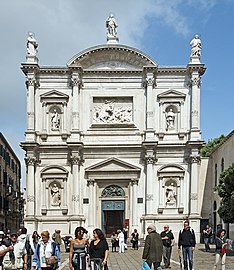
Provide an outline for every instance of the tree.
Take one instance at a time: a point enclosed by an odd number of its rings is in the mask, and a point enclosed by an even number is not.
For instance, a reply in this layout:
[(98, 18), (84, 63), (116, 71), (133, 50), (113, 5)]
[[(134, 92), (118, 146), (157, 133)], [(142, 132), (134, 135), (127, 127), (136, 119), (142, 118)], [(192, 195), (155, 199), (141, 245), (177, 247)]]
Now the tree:
[(219, 184), (217, 187), (218, 194), (222, 199), (220, 208), (218, 210), (219, 216), (223, 219), (225, 223), (234, 223), (234, 162), (230, 167), (225, 170), (220, 176), (219, 180)]
[(215, 148), (220, 144), (225, 137), (226, 136), (222, 135), (219, 137), (214, 139), (208, 140), (208, 143), (203, 147), (202, 147), (200, 152), (202, 157), (209, 157), (209, 156), (213, 150)]

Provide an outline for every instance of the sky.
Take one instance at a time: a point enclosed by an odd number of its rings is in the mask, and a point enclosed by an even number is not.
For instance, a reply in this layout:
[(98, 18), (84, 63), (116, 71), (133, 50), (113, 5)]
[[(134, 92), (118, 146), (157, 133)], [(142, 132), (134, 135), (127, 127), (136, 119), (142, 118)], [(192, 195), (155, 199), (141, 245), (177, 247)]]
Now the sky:
[[(25, 78), (20, 68), (22, 63), (26, 61), (26, 42), (29, 32), (33, 32), (39, 45), (38, 50), (39, 66), (64, 66), (75, 55), (86, 48), (106, 43), (106, 31), (105, 22), (110, 13), (113, 13), (118, 24), (117, 33), (121, 44), (137, 48), (151, 57), (161, 66), (186, 66), (189, 62), (190, 48), (189, 44), (195, 33), (202, 39), (202, 50), (201, 61), (207, 68), (206, 73), (202, 76), (201, 95), (201, 130), (204, 141), (218, 137), (222, 134), (227, 135), (234, 129), (233, 121), (234, 111), (234, 88), (232, 84), (234, 53), (234, 0), (99, 0), (4, 0), (0, 0), (0, 93), (0, 130), (3, 134), (21, 161), (23, 172), (25, 171), (24, 152), (18, 145), (25, 140), (24, 133), (26, 129), (26, 95)], [(23, 173), (23, 186), (25, 182)]]

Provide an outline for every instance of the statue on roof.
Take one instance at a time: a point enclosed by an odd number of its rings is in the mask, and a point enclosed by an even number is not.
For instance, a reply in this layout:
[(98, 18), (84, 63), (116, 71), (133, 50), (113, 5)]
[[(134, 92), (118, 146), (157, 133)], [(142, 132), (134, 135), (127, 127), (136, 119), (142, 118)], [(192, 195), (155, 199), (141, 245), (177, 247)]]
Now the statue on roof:
[(190, 43), (191, 49), (191, 53), (190, 57), (196, 57), (200, 59), (201, 54), (201, 50), (202, 46), (201, 41), (198, 35), (194, 35), (194, 37)]
[(28, 34), (27, 43), (27, 55), (30, 56), (36, 56), (37, 52), (38, 44), (35, 38), (33, 33), (29, 32)]
[(117, 37), (117, 28), (118, 26), (115, 19), (113, 14), (111, 13), (107, 19), (106, 22), (106, 26), (108, 31), (107, 33), (108, 37)]

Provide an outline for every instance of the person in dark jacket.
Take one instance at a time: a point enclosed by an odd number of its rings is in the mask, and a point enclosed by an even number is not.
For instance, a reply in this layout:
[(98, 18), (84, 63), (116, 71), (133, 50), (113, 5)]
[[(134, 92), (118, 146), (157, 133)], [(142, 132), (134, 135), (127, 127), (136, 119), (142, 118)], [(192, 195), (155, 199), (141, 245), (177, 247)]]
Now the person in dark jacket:
[(169, 230), (169, 225), (165, 225), (164, 227), (164, 231), (161, 232), (161, 236), (163, 244), (163, 253), (164, 267), (162, 268), (169, 268), (170, 266), (170, 261), (174, 236), (171, 230)]
[(215, 254), (216, 252), (215, 259), (215, 264), (213, 270), (217, 269), (217, 266), (221, 257), (222, 270), (225, 270), (226, 254), (227, 240), (225, 236), (226, 232), (226, 230), (222, 229), (220, 229), (217, 233), (215, 240), (215, 249), (216, 247)]
[(189, 226), (189, 221), (186, 220), (184, 223), (184, 228), (183, 230), (179, 232), (178, 247), (179, 254), (181, 257), (181, 245), (182, 247), (183, 260), (184, 266), (184, 270), (188, 270), (188, 266), (187, 259), (189, 260), (189, 269), (192, 270), (193, 268), (193, 253), (195, 248), (196, 242), (194, 230)]
[(162, 258), (163, 250), (163, 246), (161, 236), (156, 232), (156, 228), (154, 224), (152, 224), (148, 226), (147, 230), (149, 234), (147, 236), (145, 240), (145, 243), (143, 252), (142, 259), (146, 261), (151, 269), (152, 263), (154, 267), (154, 270), (157, 270), (160, 265)]

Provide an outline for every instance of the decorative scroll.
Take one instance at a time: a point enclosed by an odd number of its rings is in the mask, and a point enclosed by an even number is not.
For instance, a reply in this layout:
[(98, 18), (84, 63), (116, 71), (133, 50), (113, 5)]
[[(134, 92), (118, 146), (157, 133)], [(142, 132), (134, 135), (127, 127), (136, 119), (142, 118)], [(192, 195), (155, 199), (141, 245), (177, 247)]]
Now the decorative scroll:
[(104, 189), (102, 193), (102, 197), (120, 197), (125, 196), (125, 192), (124, 191), (121, 187), (114, 185), (110, 186), (109, 186)]

